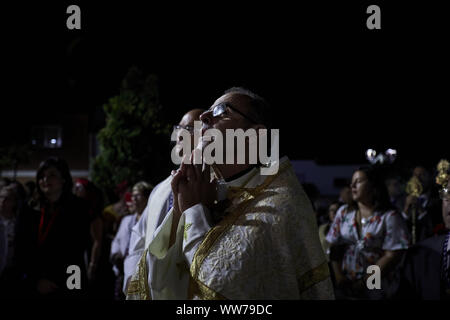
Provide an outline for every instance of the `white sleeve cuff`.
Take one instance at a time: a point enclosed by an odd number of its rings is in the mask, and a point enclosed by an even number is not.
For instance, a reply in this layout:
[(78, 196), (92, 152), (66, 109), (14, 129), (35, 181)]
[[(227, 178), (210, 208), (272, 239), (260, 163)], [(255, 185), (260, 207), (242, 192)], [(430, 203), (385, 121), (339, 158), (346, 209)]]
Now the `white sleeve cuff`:
[(189, 264), (192, 262), (195, 252), (202, 241), (206, 233), (211, 229), (213, 225), (211, 221), (209, 210), (208, 208), (201, 204), (197, 204), (186, 210), (182, 213), (185, 217), (185, 221), (183, 237), (183, 251)]

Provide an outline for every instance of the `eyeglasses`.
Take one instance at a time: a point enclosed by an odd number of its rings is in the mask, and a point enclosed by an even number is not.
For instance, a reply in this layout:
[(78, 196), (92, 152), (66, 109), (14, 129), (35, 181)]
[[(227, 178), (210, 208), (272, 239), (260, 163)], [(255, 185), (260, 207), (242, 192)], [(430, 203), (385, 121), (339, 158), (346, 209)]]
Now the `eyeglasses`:
[(248, 120), (254, 123), (258, 123), (258, 122), (248, 116), (235, 108), (228, 103), (224, 102), (219, 104), (218, 104), (208, 110), (207, 112), (212, 112), (212, 116), (215, 117), (217, 117), (225, 113), (227, 107), (236, 112)]
[(445, 200), (449, 201), (450, 199), (450, 190), (448, 188), (444, 188), (440, 190), (439, 193), (441, 200)]
[(174, 125), (173, 128), (174, 131), (178, 131), (179, 130), (184, 129), (191, 133), (191, 135), (194, 131), (194, 127), (192, 126), (186, 125), (188, 126)]

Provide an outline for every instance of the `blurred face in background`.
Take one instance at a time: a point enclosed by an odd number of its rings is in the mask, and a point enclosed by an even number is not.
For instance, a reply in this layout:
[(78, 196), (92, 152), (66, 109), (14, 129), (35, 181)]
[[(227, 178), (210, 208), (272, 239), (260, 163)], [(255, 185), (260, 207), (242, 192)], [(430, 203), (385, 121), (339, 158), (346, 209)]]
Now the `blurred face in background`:
[(328, 209), (329, 220), (332, 222), (334, 221), (338, 208), (339, 210), (339, 205), (337, 204), (331, 204)]
[(424, 167), (419, 166), (413, 169), (413, 176), (416, 176), (420, 181), (425, 192), (429, 189), (431, 180), (431, 177), (429, 173)]
[(195, 148), (198, 142), (194, 140), (194, 122), (199, 120), (200, 115), (203, 111), (199, 109), (194, 109), (185, 114), (177, 126), (173, 127), (176, 134), (176, 149), (177, 154), (180, 154), (182, 147), (182, 143), (183, 139), (182, 134), (182, 129), (186, 130), (189, 132), (191, 140), (191, 152)]
[(133, 213), (136, 212), (140, 214), (143, 212), (147, 204), (147, 197), (145, 197), (143, 193), (137, 190), (133, 190), (132, 195), (132, 206), (134, 209)]
[(41, 176), (38, 181), (39, 187), (40, 189), (47, 198), (52, 195), (57, 195), (62, 193), (65, 182), (61, 174), (57, 168), (53, 167), (49, 167), (48, 169), (44, 170)]
[(78, 197), (82, 198), (86, 198), (87, 197), (87, 193), (86, 189), (83, 184), (79, 183), (81, 182), (76, 182), (74, 185), (73, 189), (73, 193)]
[(403, 192), (403, 186), (400, 180), (396, 178), (390, 178), (386, 180), (386, 188), (387, 186), (388, 193), (391, 198), (395, 198), (400, 196)]
[(342, 188), (340, 192), (340, 197), (343, 202), (347, 204), (349, 204), (353, 201), (352, 196), (352, 191), (350, 187), (349, 186), (345, 186), (347, 187)]
[(136, 207), (134, 202), (132, 201), (126, 201), (126, 205), (128, 210), (128, 212), (133, 214), (136, 213)]
[(370, 183), (365, 173), (361, 171), (356, 171), (353, 176), (351, 185), (352, 195), (353, 200), (357, 202), (370, 203), (372, 202), (371, 189)]

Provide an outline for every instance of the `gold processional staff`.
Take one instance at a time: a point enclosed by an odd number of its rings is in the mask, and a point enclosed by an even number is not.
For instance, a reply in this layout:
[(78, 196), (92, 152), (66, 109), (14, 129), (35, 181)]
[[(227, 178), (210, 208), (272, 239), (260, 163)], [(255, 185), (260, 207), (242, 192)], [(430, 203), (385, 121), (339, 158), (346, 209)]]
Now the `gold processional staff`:
[[(423, 192), (423, 188), (421, 183), (419, 179), (415, 176), (413, 176), (408, 182), (406, 188), (406, 190), (407, 194), (411, 195), (417, 199), (422, 193)], [(416, 244), (416, 228), (417, 202), (413, 202), (411, 210), (412, 230), (412, 244)]]

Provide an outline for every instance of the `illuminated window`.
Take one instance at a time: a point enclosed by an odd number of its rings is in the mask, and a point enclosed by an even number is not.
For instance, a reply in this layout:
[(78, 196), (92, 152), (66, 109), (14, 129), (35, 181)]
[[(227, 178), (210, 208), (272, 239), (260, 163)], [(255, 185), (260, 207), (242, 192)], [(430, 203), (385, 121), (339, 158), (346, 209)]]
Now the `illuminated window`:
[(38, 148), (48, 148), (53, 149), (62, 147), (62, 128), (59, 126), (36, 126), (31, 128), (31, 141), (32, 145)]

